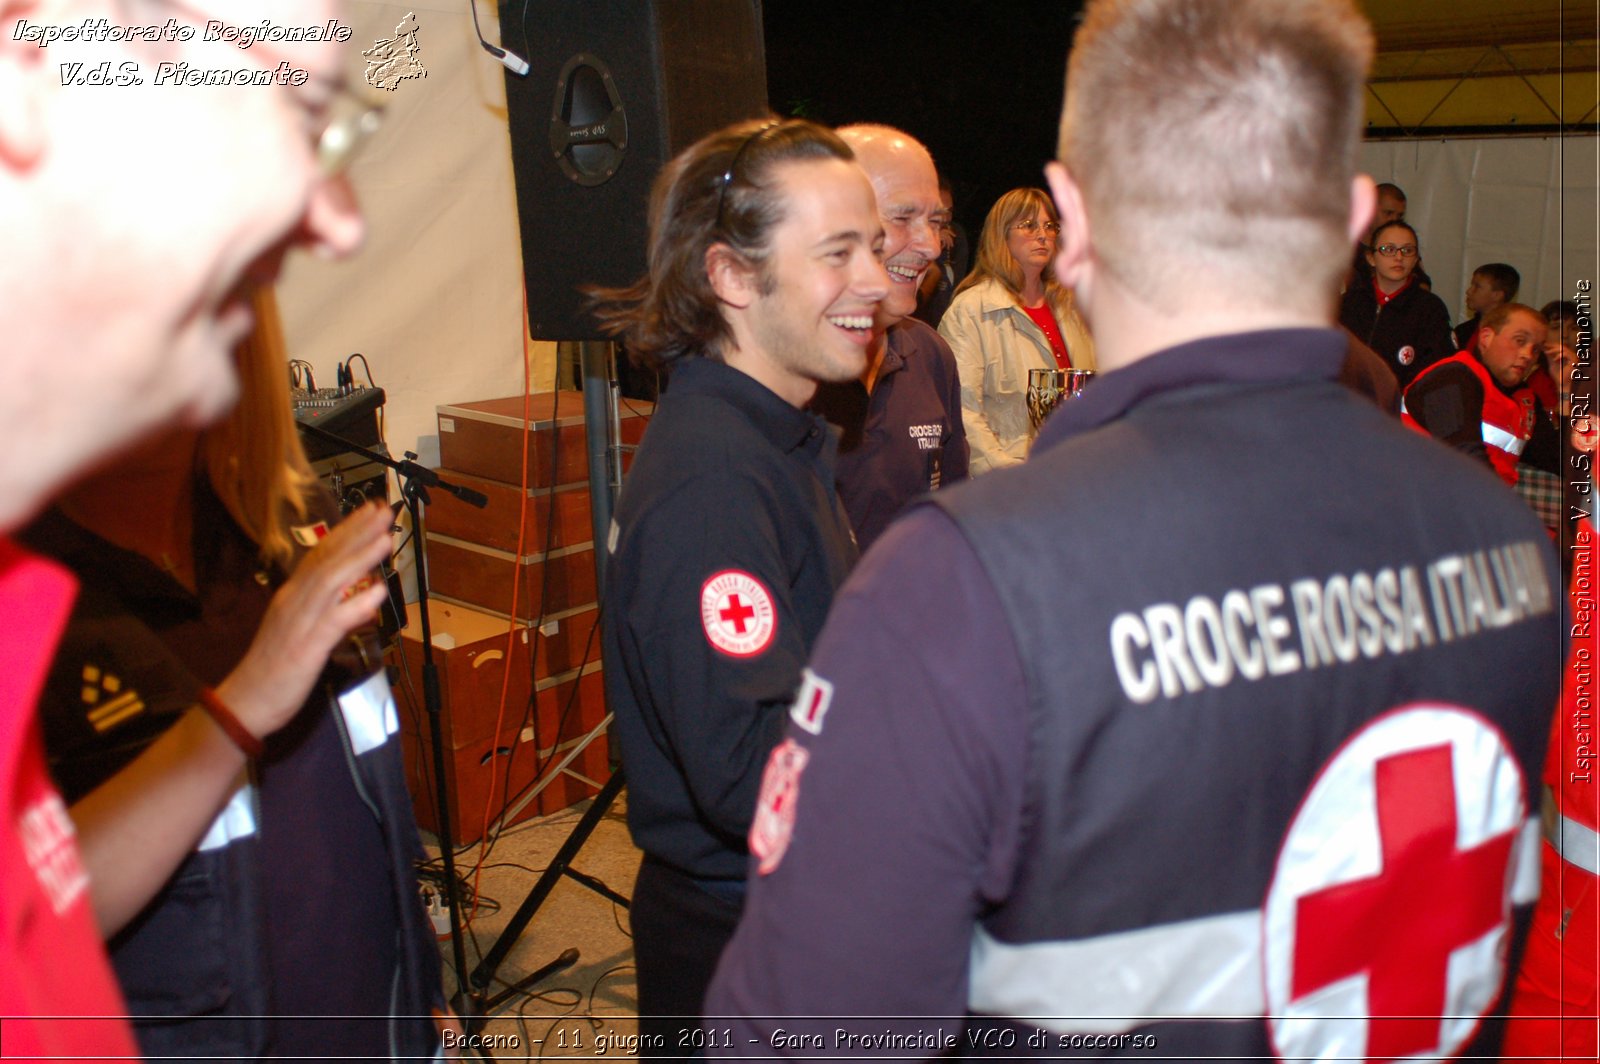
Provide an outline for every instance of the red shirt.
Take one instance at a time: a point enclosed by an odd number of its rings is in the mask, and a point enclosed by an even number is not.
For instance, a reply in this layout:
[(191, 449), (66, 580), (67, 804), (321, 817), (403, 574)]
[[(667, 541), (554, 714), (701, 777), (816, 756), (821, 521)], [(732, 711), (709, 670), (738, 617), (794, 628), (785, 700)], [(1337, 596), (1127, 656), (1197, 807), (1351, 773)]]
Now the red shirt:
[(126, 1007), (111, 970), (89, 902), (88, 882), (65, 806), (47, 774), (35, 706), (56, 645), (68, 617), (77, 586), (69, 573), (0, 537), (0, 618), (6, 633), (0, 640), (0, 1045), (8, 1058), (43, 1056), (77, 1059), (138, 1056), (126, 1019)]
[(1073, 368), (1068, 350), (1058, 325), (1048, 304), (1043, 304), (1038, 307), (1024, 307), (1025, 312), (1044, 332), (1049, 342), (1058, 367), (1064, 370)]
[(1407, 278), (1406, 282), (1392, 293), (1385, 293), (1379, 285), (1379, 282), (1375, 274), (1372, 282), (1377, 301), (1377, 305), (1380, 309), (1411, 287), (1415, 282), (1415, 272)]

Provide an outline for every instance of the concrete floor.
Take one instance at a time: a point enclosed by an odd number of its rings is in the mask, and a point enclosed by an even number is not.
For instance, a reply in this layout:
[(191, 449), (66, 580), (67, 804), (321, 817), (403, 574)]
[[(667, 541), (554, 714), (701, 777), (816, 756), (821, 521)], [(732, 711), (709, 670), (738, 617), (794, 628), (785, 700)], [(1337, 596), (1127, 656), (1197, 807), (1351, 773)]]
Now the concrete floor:
[[(636, 986), (627, 914), (621, 906), (563, 875), (497, 970), (489, 993), (495, 994), (572, 947), (579, 951), (579, 961), (491, 1010), (482, 1032), (495, 1059), (626, 1056), (636, 1029)], [(465, 942), (469, 974), (488, 951), (590, 804), (584, 802), (565, 811), (529, 820), (505, 830), (485, 856), (476, 844), (457, 858), (457, 872), (472, 881), (476, 870), (479, 907), (470, 917)], [(624, 819), (626, 792), (603, 817), (571, 866), (626, 896), (631, 896), (640, 856), (631, 842)], [(449, 933), (440, 938), (447, 994), (456, 988)], [(426, 834), (430, 855), (438, 852)]]

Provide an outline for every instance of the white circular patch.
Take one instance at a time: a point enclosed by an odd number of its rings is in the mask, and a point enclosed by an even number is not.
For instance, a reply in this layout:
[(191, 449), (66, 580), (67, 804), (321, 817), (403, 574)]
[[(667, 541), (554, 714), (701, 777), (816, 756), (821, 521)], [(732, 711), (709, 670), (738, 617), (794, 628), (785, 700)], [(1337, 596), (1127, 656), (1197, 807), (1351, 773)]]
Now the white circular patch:
[(1386, 713), (1352, 736), (1322, 770), (1286, 833), (1264, 908), (1263, 956), (1270, 1037), (1280, 1058), (1377, 1059), (1451, 1057), (1465, 1045), (1501, 991), (1510, 923), (1510, 872), (1526, 811), (1524, 775), (1498, 730), (1478, 714), (1455, 706), (1417, 704)]
[(1397, 356), (1399, 363), (1403, 365), (1410, 365), (1415, 361), (1416, 353), (1414, 346), (1406, 345), (1399, 349)]
[(706, 579), (701, 592), (701, 613), (704, 632), (713, 648), (735, 657), (749, 657), (765, 651), (776, 634), (776, 616), (771, 596), (763, 584), (750, 574), (737, 570), (723, 570)]

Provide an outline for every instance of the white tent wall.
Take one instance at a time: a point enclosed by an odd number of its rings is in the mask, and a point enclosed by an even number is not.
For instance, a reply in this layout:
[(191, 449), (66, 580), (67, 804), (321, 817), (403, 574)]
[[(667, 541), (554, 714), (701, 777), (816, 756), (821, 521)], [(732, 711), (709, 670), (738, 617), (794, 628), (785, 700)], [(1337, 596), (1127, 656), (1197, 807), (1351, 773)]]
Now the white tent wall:
[[(392, 455), (415, 450), (425, 465), (438, 465), (437, 405), (522, 394), (526, 356), (536, 391), (553, 387), (555, 344), (526, 342), (522, 298), (523, 279), (516, 200), (506, 123), (504, 69), (479, 47), (466, 5), (456, 0), (356, 0), (345, 5), (344, 23), (352, 28), (351, 48), (358, 52), (392, 36), (409, 11), (416, 13), (418, 57), (427, 77), (399, 82), (388, 94), (384, 125), (355, 161), (349, 174), (367, 220), (367, 243), (358, 258), (332, 263), (304, 254), (292, 255), (277, 288), (291, 357), (312, 363), (319, 387), (333, 386), (337, 364), (358, 351), (366, 357), (376, 384), (386, 389), (385, 436)], [(494, 0), (478, 0), (484, 35), (499, 40)], [(410, 557), (400, 563), (412, 596)]]
[(1371, 141), (1361, 147), (1360, 166), (1377, 180), (1397, 183), (1408, 195), (1407, 221), (1418, 230), (1423, 264), (1456, 323), (1466, 318), (1462, 297), (1473, 268), (1497, 260), (1514, 266), (1523, 277), (1518, 300), (1538, 307), (1553, 299), (1573, 299), (1579, 280), (1600, 281), (1600, 138), (1589, 136)]
[[(409, 0), (403, 4), (358, 0), (345, 6), (355, 51), (392, 36), (407, 12), (415, 12), (424, 78), (401, 81), (390, 94), (384, 125), (356, 161), (350, 175), (367, 219), (367, 245), (352, 262), (326, 262), (305, 254), (292, 256), (278, 287), (291, 356), (313, 364), (319, 386), (333, 385), (336, 365), (356, 351), (365, 354), (376, 383), (387, 391), (386, 434), (391, 451), (417, 450), (426, 464), (437, 464), (436, 405), (522, 393), (525, 349), (517, 210), (505, 115), (503, 68), (478, 46), (467, 7), (456, 0)], [(554, 344), (528, 344), (537, 391), (552, 387)], [(478, 0), (484, 33), (492, 41), (499, 39), (493, 0)]]

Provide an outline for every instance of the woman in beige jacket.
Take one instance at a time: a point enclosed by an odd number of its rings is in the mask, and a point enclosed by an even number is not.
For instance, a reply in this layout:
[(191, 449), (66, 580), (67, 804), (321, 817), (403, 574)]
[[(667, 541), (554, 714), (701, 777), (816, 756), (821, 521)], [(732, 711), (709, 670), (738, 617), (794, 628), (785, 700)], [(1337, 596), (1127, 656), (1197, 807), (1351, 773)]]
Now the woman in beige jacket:
[(959, 287), (938, 328), (954, 351), (960, 375), (964, 425), (971, 449), (971, 474), (1022, 462), (1031, 438), (1026, 397), (1029, 369), (1058, 368), (1095, 369), (1093, 342), (1069, 292), (1054, 280), (1052, 267), (1060, 221), (1050, 197), (1039, 188), (1019, 188), (1002, 195), (988, 214), (980, 237), (975, 268)]

